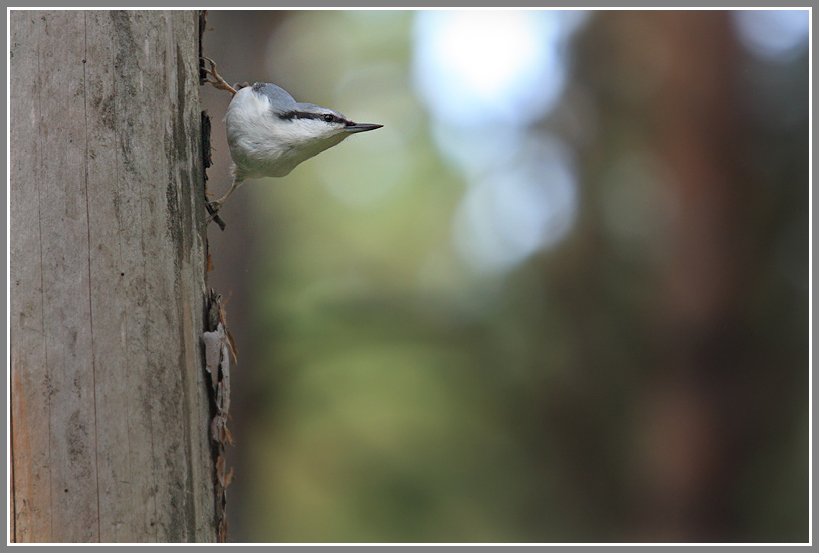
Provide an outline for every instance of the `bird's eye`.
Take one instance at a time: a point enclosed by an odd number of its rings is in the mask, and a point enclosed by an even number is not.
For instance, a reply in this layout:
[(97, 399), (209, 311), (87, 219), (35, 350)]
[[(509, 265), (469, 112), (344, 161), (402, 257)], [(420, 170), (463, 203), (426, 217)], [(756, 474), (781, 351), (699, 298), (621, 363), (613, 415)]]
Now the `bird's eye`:
[(326, 122), (333, 122), (335, 118), (334, 116), (330, 114), (326, 114), (323, 118)]

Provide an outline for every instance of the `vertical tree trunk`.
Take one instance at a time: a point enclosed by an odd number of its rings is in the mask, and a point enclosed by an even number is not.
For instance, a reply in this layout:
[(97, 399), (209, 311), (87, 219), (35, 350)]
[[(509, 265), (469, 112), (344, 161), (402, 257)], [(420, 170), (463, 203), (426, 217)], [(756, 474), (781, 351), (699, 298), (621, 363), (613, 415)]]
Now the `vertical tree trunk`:
[(74, 542), (215, 541), (213, 464), (208, 434), (210, 409), (201, 349), (205, 295), (205, 238), (198, 74), (198, 12), (11, 11), (10, 16), (11, 262), (12, 540), (23, 542)]

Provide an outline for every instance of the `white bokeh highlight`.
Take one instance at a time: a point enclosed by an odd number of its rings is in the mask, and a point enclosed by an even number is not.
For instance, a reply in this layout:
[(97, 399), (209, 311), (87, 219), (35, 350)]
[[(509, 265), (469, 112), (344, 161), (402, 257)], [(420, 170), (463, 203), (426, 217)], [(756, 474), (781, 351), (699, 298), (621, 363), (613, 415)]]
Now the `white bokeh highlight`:
[(744, 10), (734, 12), (734, 23), (739, 39), (748, 50), (760, 58), (779, 63), (785, 63), (793, 59), (807, 49), (809, 36), (809, 11), (804, 10)]
[(558, 55), (559, 23), (555, 12), (540, 11), (418, 11), (415, 23), (415, 75), (418, 90), (434, 117), (451, 124), (471, 126), (495, 122), (504, 122), (524, 125), (534, 117), (540, 117), (553, 107), (565, 83), (565, 69)]
[(588, 17), (588, 12), (536, 10), (478, 10), (470, 11), (418, 11), (414, 27), (413, 60), (414, 85), (430, 117), (432, 140), (443, 157), (463, 176), (467, 186), (452, 220), (452, 245), (468, 268), (479, 274), (501, 275), (515, 268), (538, 251), (554, 246), (571, 232), (578, 208), (578, 190), (572, 150), (542, 129), (533, 130), (533, 126), (544, 119), (559, 102), (566, 86), (568, 39)]
[(565, 146), (555, 138), (548, 140), (538, 140), (524, 151), (514, 164), (471, 182), (453, 218), (453, 240), (456, 250), (472, 269), (480, 273), (498, 274), (513, 268), (541, 249), (553, 246), (565, 237), (571, 229), (576, 217), (578, 205), (576, 175)]

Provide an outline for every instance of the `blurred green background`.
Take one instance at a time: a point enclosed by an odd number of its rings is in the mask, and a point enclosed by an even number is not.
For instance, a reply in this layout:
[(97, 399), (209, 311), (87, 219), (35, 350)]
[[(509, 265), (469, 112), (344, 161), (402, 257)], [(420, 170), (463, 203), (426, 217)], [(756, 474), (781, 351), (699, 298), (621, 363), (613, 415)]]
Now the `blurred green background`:
[[(240, 353), (233, 375), (231, 463), (237, 478), (227, 491), (231, 542), (393, 542), (808, 541), (809, 285), (808, 12), (640, 11), (575, 12), (210, 11), (203, 46), (228, 82), (274, 81), (301, 101), (332, 107), (358, 122), (385, 124), (383, 129), (355, 136), (298, 167), (287, 177), (246, 182), (221, 211), (227, 230), (210, 227), (211, 285), (227, 298), (228, 321)], [(217, 198), (228, 186), (229, 157), (222, 120), (230, 95), (203, 86), (203, 105), (213, 117), (214, 164), (208, 187)]]

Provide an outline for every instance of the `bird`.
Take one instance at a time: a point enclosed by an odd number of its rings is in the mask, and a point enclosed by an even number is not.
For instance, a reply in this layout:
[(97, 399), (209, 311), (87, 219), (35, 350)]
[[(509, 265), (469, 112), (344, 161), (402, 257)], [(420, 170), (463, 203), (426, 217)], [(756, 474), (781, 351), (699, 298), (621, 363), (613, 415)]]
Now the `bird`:
[(286, 91), (277, 85), (265, 82), (259, 82), (235, 89), (228, 84), (217, 74), (215, 61), (203, 57), (211, 66), (202, 68), (206, 75), (205, 80), (217, 88), (231, 92), (233, 97), (226, 111), (225, 120), (228, 145), (232, 161), (232, 186), (222, 198), (208, 203), (207, 207), (212, 221), (233, 192), (246, 180), (268, 177), (285, 177), (299, 164), (336, 145), (353, 134), (375, 130), (384, 125), (355, 123), (340, 112), (314, 104), (298, 102)]

